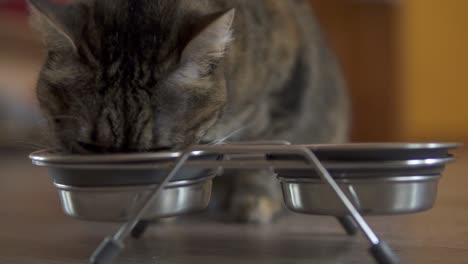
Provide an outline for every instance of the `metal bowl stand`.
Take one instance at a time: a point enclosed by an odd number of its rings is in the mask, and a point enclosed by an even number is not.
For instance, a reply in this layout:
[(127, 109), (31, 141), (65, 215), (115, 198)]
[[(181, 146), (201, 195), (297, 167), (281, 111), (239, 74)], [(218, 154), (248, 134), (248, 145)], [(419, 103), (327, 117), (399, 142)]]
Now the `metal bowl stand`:
[[(136, 238), (140, 237), (146, 229), (149, 223), (145, 221), (139, 221), (145, 213), (152, 201), (158, 198), (161, 192), (170, 181), (187, 162), (193, 154), (200, 151), (219, 154), (225, 156), (232, 154), (259, 154), (263, 155), (282, 154), (298, 154), (305, 158), (306, 163), (306, 167), (315, 169), (320, 177), (333, 191), (345, 207), (348, 213), (347, 216), (338, 218), (339, 221), (349, 235), (355, 235), (360, 229), (371, 245), (369, 251), (378, 264), (397, 264), (401, 262), (398, 257), (387, 243), (378, 237), (322, 164), (315, 154), (305, 146), (288, 145), (288, 142), (267, 142), (263, 143), (257, 142), (246, 144), (237, 144), (206, 146), (194, 146), (184, 152), (178, 159), (165, 179), (143, 203), (139, 205), (135, 213), (115, 234), (104, 239), (104, 240), (95, 251), (90, 259), (90, 264), (111, 264), (124, 248), (124, 240), (131, 235)], [(240, 169), (244, 168), (265, 169), (282, 168), (286, 163), (267, 161), (252, 161), (236, 159), (231, 160), (225, 159), (220, 161), (198, 162), (197, 166), (205, 166), (208, 168), (233, 168)], [(291, 163), (287, 167), (291, 168)]]

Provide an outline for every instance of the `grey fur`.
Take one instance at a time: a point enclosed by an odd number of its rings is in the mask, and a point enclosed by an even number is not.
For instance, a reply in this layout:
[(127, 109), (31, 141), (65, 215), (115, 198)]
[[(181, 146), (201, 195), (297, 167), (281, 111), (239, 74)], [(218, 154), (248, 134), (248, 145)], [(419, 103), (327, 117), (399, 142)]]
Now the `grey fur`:
[[(287, 140), (297, 143), (314, 143), (341, 142), (347, 139), (348, 119), (348, 100), (339, 71), (323, 40), (306, 0), (132, 0), (96, 0), (80, 1), (68, 7), (56, 6), (59, 13), (54, 13), (48, 0), (30, 0), (35, 14), (35, 22), (44, 33), (48, 49), (48, 56), (38, 82), (38, 97), (45, 114), (52, 120), (51, 126), (57, 145), (65, 151), (81, 153), (92, 151), (106, 152), (147, 151), (163, 148), (181, 149), (204, 140), (209, 142), (224, 137), (240, 127), (244, 128), (231, 139), (237, 140), (276, 139)], [(278, 211), (277, 190), (253, 177), (239, 177), (232, 185), (239, 190), (250, 189), (263, 191), (254, 193), (258, 201), (271, 200), (270, 213), (261, 217), (252, 213), (258, 206), (241, 197), (249, 197), (245, 192), (232, 200), (237, 213), (242, 211), (240, 218), (249, 221), (263, 221)], [(74, 118), (61, 119), (61, 115)]]

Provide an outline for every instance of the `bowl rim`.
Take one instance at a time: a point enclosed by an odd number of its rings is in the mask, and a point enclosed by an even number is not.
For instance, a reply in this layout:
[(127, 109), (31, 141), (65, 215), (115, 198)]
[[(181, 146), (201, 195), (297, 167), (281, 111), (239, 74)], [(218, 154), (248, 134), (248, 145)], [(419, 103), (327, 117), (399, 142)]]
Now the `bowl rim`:
[[(401, 170), (423, 168), (427, 168), (439, 166), (444, 166), (457, 160), (454, 156), (450, 155), (443, 158), (416, 159), (404, 160), (369, 161), (327, 161), (321, 162), (327, 170), (347, 170), (358, 171), (381, 170)], [(32, 163), (37, 166), (62, 169), (98, 171), (99, 170), (144, 170), (169, 169), (174, 166), (174, 161), (158, 162), (119, 163), (61, 163), (33, 160)], [(258, 165), (259, 169), (272, 168), (275, 170), (285, 169), (292, 170), (309, 170), (313, 168), (301, 161), (287, 161), (283, 163), (278, 163), (265, 161), (269, 164), (262, 163)], [(206, 162), (189, 162), (184, 165), (188, 168), (192, 168), (215, 169), (224, 166), (216, 161), (207, 160)], [(290, 165), (294, 163), (293, 167)]]
[(311, 144), (301, 145), (308, 147), (312, 150), (321, 150), (352, 151), (354, 150), (359, 151), (363, 151), (396, 150), (412, 150), (427, 149), (431, 150), (438, 149), (447, 149), (447, 150), (459, 148), (464, 146), (464, 143), (450, 142), (444, 142), (410, 143), (397, 142), (393, 143), (389, 142), (383, 142), (379, 143), (357, 143), (335, 144)]
[[(120, 163), (163, 162), (172, 161), (181, 156), (183, 152), (155, 152), (133, 153), (100, 154), (89, 154), (83, 155), (73, 154), (60, 154), (54, 149), (46, 149), (44, 150), (36, 151), (30, 154), (29, 157), (33, 162), (65, 164), (92, 164), (101, 163), (105, 164)], [(209, 153), (202, 151), (194, 151), (192, 156), (201, 157), (204, 155), (209, 155)]]
[[(334, 180), (339, 184), (370, 183), (387, 183), (391, 182), (396, 183), (410, 183), (417, 182), (438, 181), (443, 176), (439, 175), (414, 175), (410, 176), (400, 175), (395, 176), (379, 177), (365, 177), (367, 176), (359, 177), (344, 177), (342, 178), (338, 177), (334, 177)], [(312, 178), (312, 177), (308, 178), (304, 177), (296, 178), (290, 178), (286, 176), (279, 176), (277, 178), (280, 183), (285, 184), (325, 184), (321, 179), (316, 177)]]
[[(125, 163), (162, 162), (173, 161), (182, 155), (183, 151), (169, 152), (153, 152), (131, 153), (103, 154), (89, 154), (85, 155), (61, 154), (55, 149), (46, 149), (33, 152), (28, 156), (33, 162), (50, 163), (78, 164), (113, 163)], [(296, 146), (304, 146), (314, 151), (341, 151), (346, 153), (354, 151), (380, 151), (399, 150), (403, 151), (418, 150), (449, 150), (462, 147), (463, 143), (349, 143), (345, 144), (320, 144), (298, 145)], [(216, 151), (203, 150), (205, 151), (192, 151), (193, 157), (201, 157), (215, 154)], [(285, 146), (286, 149), (291, 146)], [(206, 148), (206, 146), (200, 146)]]

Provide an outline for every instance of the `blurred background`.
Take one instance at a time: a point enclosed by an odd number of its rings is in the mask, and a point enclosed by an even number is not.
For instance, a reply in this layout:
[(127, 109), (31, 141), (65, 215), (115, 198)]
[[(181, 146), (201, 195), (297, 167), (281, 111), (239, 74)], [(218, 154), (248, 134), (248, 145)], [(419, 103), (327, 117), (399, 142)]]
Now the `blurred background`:
[[(329, 43), (335, 51), (343, 69), (353, 100), (353, 124), (352, 135), (353, 141), (367, 142), (372, 141), (457, 141), (468, 142), (468, 50), (468, 15), (468, 1), (460, 0), (311, 0)], [(15, 145), (27, 148), (40, 148), (40, 141), (35, 139), (43, 132), (40, 128), (43, 123), (38, 112), (34, 93), (35, 83), (44, 55), (40, 38), (28, 25), (26, 3), (22, 0), (0, 0), (0, 146)]]

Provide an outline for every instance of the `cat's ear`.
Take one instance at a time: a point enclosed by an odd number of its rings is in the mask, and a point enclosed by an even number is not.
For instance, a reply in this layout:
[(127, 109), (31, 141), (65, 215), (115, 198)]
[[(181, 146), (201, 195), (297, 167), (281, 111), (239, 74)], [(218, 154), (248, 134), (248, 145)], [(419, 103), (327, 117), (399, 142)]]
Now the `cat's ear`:
[(49, 44), (58, 47), (70, 47), (75, 50), (77, 49), (78, 35), (81, 25), (80, 21), (81, 21), (83, 9), (77, 4), (64, 4), (55, 2), (51, 0), (27, 0), (31, 11), (31, 24), (44, 34)]
[(233, 40), (232, 31), (232, 27), (235, 15), (235, 9), (231, 9), (231, 10), (215, 16), (203, 28), (203, 29), (190, 40), (183, 50), (180, 63), (181, 67), (179, 70), (179, 77), (184, 77), (188, 79), (198, 78), (207, 74), (222, 59), (229, 44)]

